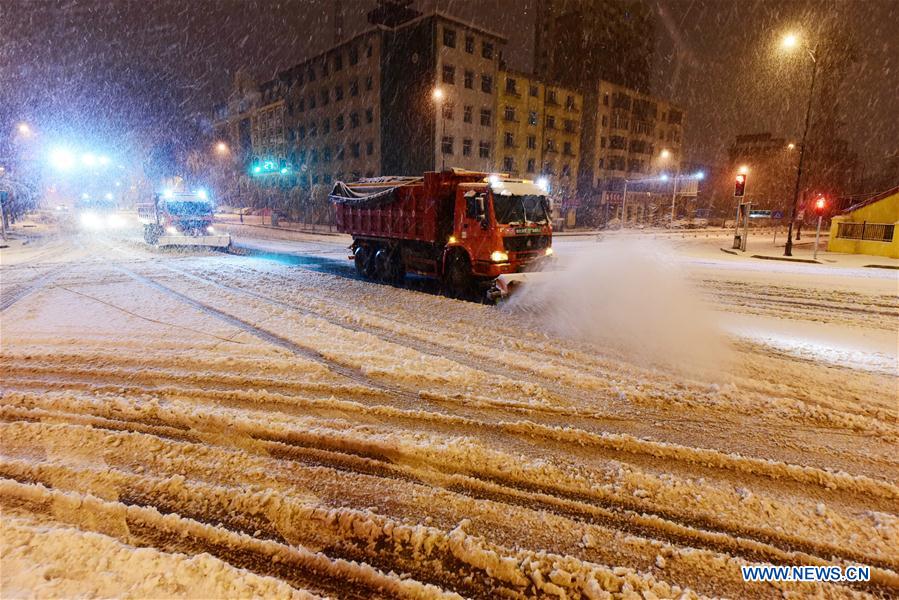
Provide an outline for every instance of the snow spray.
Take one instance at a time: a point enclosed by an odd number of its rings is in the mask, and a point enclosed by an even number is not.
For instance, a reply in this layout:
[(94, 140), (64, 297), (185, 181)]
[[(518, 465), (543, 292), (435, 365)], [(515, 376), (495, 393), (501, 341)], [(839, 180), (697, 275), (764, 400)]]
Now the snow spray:
[(683, 267), (677, 261), (675, 250), (665, 243), (644, 239), (601, 241), (563, 261), (542, 279), (522, 286), (505, 305), (505, 311), (529, 313), (555, 334), (583, 340), (622, 354), (624, 358), (649, 366), (674, 367), (679, 370), (708, 372), (725, 368), (730, 353), (726, 337), (718, 321), (719, 317), (702, 301)]

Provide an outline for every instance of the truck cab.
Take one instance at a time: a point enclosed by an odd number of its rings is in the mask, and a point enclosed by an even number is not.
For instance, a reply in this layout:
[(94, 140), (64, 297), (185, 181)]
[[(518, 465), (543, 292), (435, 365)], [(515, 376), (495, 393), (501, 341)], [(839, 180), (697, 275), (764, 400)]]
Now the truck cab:
[(162, 193), (154, 195), (153, 203), (144, 205), (138, 207), (138, 215), (144, 227), (144, 239), (149, 245), (164, 246), (186, 245), (191, 246), (204, 246), (226, 248), (231, 244), (230, 235), (216, 232), (213, 225), (214, 207), (204, 192), (174, 192), (168, 190)]
[(462, 249), (470, 258), (472, 276), (484, 278), (494, 278), (503, 274), (518, 272), (532, 266), (552, 255), (552, 233), (550, 204), (545, 191), (539, 186), (529, 181), (508, 179), (492, 176), (485, 182), (459, 184), (456, 194), (453, 232), (447, 245), (448, 253), (454, 248)]

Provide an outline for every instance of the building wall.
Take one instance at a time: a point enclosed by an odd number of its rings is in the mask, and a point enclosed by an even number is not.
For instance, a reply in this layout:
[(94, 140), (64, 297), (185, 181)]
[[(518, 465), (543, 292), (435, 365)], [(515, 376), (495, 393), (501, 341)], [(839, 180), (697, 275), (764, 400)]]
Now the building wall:
[[(437, 16), (435, 20), (436, 76), (432, 86), (440, 89), (444, 95), (435, 124), (434, 165), (475, 170), (490, 170), (497, 154), (494, 137), (499, 117), (496, 113), (496, 97), (499, 80), (499, 58), (504, 40), (498, 36), (469, 27), (460, 22)], [(466, 110), (470, 110), (470, 123), (466, 119)], [(482, 121), (482, 113), (488, 118)]]
[[(601, 187), (601, 182), (651, 176), (664, 172), (675, 173), (682, 159), (683, 127), (685, 116), (684, 111), (664, 100), (601, 80), (598, 87), (595, 129), (591, 135), (585, 137), (585, 141), (593, 144), (592, 185), (597, 188)], [(668, 158), (663, 158), (663, 150), (668, 150)]]
[[(835, 252), (874, 255), (899, 258), (899, 236), (896, 231), (899, 227), (899, 188), (895, 188), (890, 195), (845, 214), (832, 219), (827, 251)], [(840, 223), (863, 223), (894, 226), (891, 241), (878, 241), (847, 239), (837, 237)]]
[(583, 96), (572, 90), (552, 85), (546, 85), (543, 118), (544, 134), (542, 168), (543, 174), (549, 176), (554, 195), (568, 197), (574, 194), (577, 185), (578, 163), (580, 155), (581, 115), (583, 104)]

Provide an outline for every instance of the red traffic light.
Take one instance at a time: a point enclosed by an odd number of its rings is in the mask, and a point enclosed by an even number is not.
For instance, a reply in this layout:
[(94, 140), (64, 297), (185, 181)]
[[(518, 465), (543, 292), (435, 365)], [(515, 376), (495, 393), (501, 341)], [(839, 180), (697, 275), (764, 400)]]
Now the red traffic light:
[(734, 196), (737, 197), (743, 197), (745, 193), (746, 179), (747, 181), (746, 175), (741, 173), (741, 174), (736, 175), (735, 183)]
[(814, 205), (814, 209), (816, 214), (820, 215), (824, 213), (827, 205), (827, 202), (825, 197), (822, 196), (817, 198)]

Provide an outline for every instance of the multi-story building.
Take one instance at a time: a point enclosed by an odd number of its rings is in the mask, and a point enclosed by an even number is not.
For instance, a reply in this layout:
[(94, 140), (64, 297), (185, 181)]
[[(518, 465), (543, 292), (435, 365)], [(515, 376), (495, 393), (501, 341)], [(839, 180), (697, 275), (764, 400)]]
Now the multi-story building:
[(506, 38), (441, 13), (421, 15), (404, 7), (402, 19), (372, 11), (374, 27), (278, 74), (274, 79), (261, 85), (258, 102), (241, 114), (228, 109), (217, 114), (218, 122), (228, 124), (251, 116), (253, 161), (259, 175), (272, 175), (270, 183), (284, 186), (326, 184), (336, 180), (391, 174), (410, 174), (443, 168), (491, 169), (494, 159), (495, 99), (499, 54)]
[(642, 91), (648, 91), (654, 47), (654, 18), (650, 4), (641, 0), (537, 0), (536, 8), (534, 69), (536, 75), (547, 81), (553, 81), (570, 88), (577, 89), (588, 94), (597, 80), (604, 80)]
[(516, 176), (534, 179), (541, 177), (547, 177), (553, 195), (565, 201), (575, 193), (580, 146), (580, 122), (582, 95), (572, 90), (545, 84), (539, 80), (514, 71), (500, 70), (498, 77), (495, 137), (496, 154), (493, 169)]
[[(598, 81), (590, 95), (596, 100), (596, 109), (586, 110), (581, 141), (581, 153), (578, 190), (582, 207), (590, 220), (601, 222), (613, 217), (620, 202), (625, 180), (634, 181), (665, 173), (675, 176), (680, 172), (685, 114), (682, 109), (665, 100), (606, 81)], [(651, 204), (659, 199), (643, 193), (641, 202), (645, 205), (641, 211), (647, 215), (654, 214), (655, 208)], [(630, 186), (629, 192), (637, 193), (635, 186)], [(633, 205), (635, 211), (639, 205)]]

